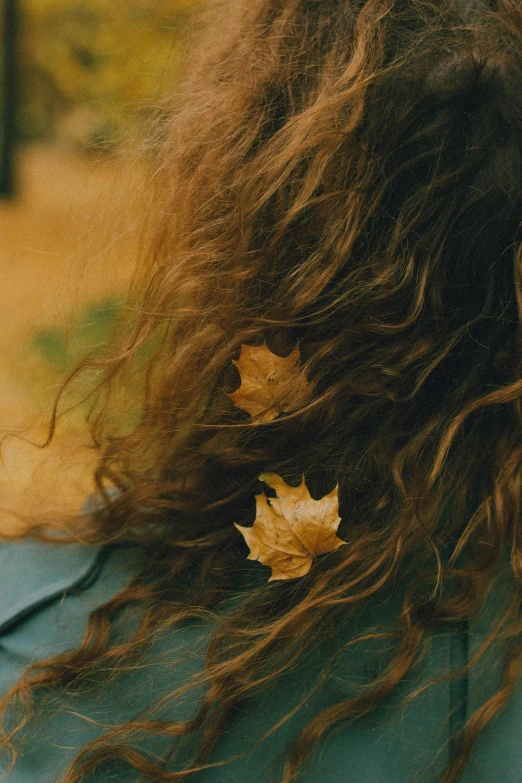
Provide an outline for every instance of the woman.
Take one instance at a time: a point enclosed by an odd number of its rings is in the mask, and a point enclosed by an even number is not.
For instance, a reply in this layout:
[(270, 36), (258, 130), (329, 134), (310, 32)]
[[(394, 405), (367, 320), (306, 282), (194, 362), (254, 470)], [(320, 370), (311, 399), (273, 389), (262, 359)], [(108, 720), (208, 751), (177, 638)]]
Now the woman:
[[(82, 517), (82, 544), (47, 537), (1, 545), (4, 615), (1, 619), (3, 744), (9, 783), (40, 781), (305, 781), (514, 783), (520, 776), (522, 622), (521, 599), (522, 368), (522, 10), (516, 0), (495, 0), (479, 5), (451, 0), (238, 0), (215, 10), (194, 51), (181, 91), (160, 125), (161, 146), (155, 159), (153, 225), (136, 324), (99, 364), (92, 429), (100, 448), (99, 495)], [(143, 379), (140, 409), (129, 411), (118, 392)]]

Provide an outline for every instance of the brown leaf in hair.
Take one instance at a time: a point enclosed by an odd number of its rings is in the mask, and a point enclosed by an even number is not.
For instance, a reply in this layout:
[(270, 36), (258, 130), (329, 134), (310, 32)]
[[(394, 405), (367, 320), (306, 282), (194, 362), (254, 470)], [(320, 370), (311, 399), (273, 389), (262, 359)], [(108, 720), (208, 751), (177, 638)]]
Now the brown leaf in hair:
[(340, 521), (338, 514), (338, 487), (319, 500), (314, 500), (310, 495), (304, 479), (299, 487), (291, 487), (275, 474), (265, 474), (259, 478), (276, 491), (277, 498), (269, 498), (263, 493), (256, 496), (256, 519), (252, 527), (234, 526), (242, 533), (250, 550), (248, 559), (259, 561), (273, 570), (269, 581), (294, 579), (305, 575), (309, 571), (316, 556), (322, 554), (334, 551), (346, 543), (336, 535)]
[(241, 376), (241, 385), (235, 392), (229, 395), (236, 406), (245, 411), (262, 423), (273, 421), (282, 413), (294, 410), (309, 397), (310, 385), (300, 370), (301, 363), (299, 347), (297, 345), (290, 355), (285, 357), (276, 356), (264, 343), (260, 346), (242, 345), (240, 359), (234, 362)]

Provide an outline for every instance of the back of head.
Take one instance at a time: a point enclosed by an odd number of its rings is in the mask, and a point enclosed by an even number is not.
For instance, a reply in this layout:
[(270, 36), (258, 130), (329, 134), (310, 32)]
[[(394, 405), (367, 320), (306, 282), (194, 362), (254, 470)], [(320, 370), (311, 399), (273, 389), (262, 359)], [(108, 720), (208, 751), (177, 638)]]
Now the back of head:
[[(199, 531), (230, 531), (230, 519), (243, 520), (259, 471), (269, 469), (296, 478), (304, 473), (319, 492), (339, 483), (344, 518), (396, 531), (414, 547), (439, 525), (444, 497), (468, 495), (468, 505), (455, 515), (455, 531), (465, 528), (471, 510), (511, 481), (519, 426), (520, 220), (522, 201), (522, 14), (511, 0), (477, 4), (444, 0), (283, 2), (260, 0), (228, 4), (196, 52), (174, 111), (167, 116), (157, 182), (161, 217), (154, 249), (155, 262), (141, 334), (165, 327), (164, 352), (155, 356), (148, 418), (140, 433), (153, 451), (154, 476), (169, 480), (176, 465), (172, 490), (184, 487), (183, 507)], [(283, 355), (298, 343), (314, 399), (268, 425), (237, 410), (226, 395), (240, 383), (232, 364), (243, 344), (264, 342)], [(148, 482), (142, 472), (131, 481)]]

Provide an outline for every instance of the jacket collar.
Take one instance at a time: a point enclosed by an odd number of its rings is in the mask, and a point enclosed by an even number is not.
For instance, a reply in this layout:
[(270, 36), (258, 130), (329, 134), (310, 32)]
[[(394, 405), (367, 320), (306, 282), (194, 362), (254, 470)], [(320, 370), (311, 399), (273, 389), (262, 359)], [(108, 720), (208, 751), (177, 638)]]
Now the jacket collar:
[(46, 543), (29, 539), (24, 539), (19, 541), (5, 541), (0, 544), (0, 634), (5, 633), (15, 624), (37, 609), (68, 592), (86, 589), (96, 580), (108, 553), (108, 547), (94, 547), (78, 544), (60, 544)]

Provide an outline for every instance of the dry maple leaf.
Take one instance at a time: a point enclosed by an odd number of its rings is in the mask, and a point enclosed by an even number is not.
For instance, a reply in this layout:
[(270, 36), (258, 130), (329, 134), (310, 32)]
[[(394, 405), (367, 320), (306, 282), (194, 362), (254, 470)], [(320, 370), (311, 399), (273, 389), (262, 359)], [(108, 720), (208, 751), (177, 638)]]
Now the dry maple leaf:
[(237, 407), (246, 411), (262, 423), (273, 421), (282, 413), (290, 411), (296, 408), (309, 397), (310, 385), (300, 370), (301, 362), (298, 344), (288, 357), (276, 356), (264, 343), (260, 346), (242, 345), (240, 358), (233, 362), (241, 375), (241, 385), (230, 397)]
[(252, 527), (234, 526), (242, 533), (250, 550), (247, 560), (258, 560), (272, 569), (270, 581), (291, 579), (303, 576), (309, 571), (316, 556), (333, 551), (346, 543), (336, 536), (340, 520), (338, 513), (338, 487), (319, 500), (312, 500), (304, 479), (299, 487), (290, 487), (276, 474), (265, 474), (259, 478), (276, 491), (277, 498), (269, 498), (263, 493), (256, 496), (256, 519)]

